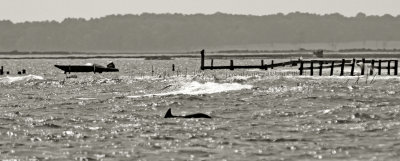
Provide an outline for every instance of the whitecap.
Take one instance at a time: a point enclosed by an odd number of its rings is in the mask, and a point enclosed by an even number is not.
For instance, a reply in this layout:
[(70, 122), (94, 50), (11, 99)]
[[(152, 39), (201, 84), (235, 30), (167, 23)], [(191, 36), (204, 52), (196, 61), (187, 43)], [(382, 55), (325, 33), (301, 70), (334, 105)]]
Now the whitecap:
[(8, 76), (0, 78), (0, 83), (11, 83), (23, 81), (27, 82), (26, 81), (37, 80), (41, 80), (45, 79), (41, 76), (33, 75), (28, 75), (24, 76)]
[(144, 97), (155, 96), (178, 95), (179, 94), (189, 95), (210, 94), (223, 92), (237, 90), (247, 89), (251, 89), (253, 85), (245, 85), (237, 83), (218, 83), (212, 82), (200, 83), (196, 81), (192, 81), (194, 82), (185, 83), (179, 88), (175, 91), (165, 92), (167, 93), (150, 94), (138, 96), (128, 96), (128, 98), (136, 98), (146, 96)]
[(166, 94), (186, 94), (190, 95), (207, 94), (218, 93), (222, 92), (235, 90), (250, 89), (252, 88), (252, 85), (244, 85), (237, 83), (218, 83), (212, 82), (200, 83), (195, 81), (193, 82), (187, 83), (182, 86), (181, 88), (176, 91), (173, 91)]
[(82, 100), (94, 100), (98, 98), (77, 98), (75, 99)]

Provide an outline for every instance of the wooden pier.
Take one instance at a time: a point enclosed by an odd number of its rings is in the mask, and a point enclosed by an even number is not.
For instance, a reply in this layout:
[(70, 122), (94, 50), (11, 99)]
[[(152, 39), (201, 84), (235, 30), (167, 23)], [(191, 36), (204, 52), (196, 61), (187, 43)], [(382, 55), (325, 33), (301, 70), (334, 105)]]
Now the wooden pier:
[[(391, 69), (393, 69), (393, 74), (398, 76), (398, 60), (384, 60), (378, 59), (380, 60), (371, 59), (367, 60), (364, 58), (358, 60), (354, 58), (351, 60), (342, 59), (340, 60), (324, 59), (312, 60), (298, 60), (276, 63), (274, 63), (274, 60), (271, 60), (271, 64), (265, 64), (264, 60), (261, 60), (260, 65), (234, 65), (234, 61), (230, 60), (230, 66), (214, 66), (214, 61), (215, 60), (211, 59), (211, 66), (204, 66), (205, 58), (205, 52), (203, 49), (201, 52), (201, 70), (205, 70), (207, 69), (211, 70), (218, 69), (227, 69), (231, 70), (240, 69), (264, 69), (262, 70), (274, 69), (274, 67), (295, 66), (301, 66), (297, 69), (299, 70), (299, 75), (303, 75), (305, 71), (309, 70), (312, 77), (314, 74), (314, 70), (319, 70), (318, 74), (320, 77), (323, 73), (323, 69), (330, 69), (330, 76), (334, 75), (334, 68), (340, 68), (340, 77), (345, 75), (344, 71), (345, 67), (351, 67), (350, 76), (354, 76), (354, 71), (357, 65), (361, 70), (360, 75), (365, 75), (366, 71), (366, 68), (370, 69), (368, 74), (373, 75), (374, 73), (374, 69), (378, 69), (378, 75), (382, 75), (382, 70), (387, 69), (387, 75), (391, 75)], [(378, 66), (375, 65), (378, 64)]]

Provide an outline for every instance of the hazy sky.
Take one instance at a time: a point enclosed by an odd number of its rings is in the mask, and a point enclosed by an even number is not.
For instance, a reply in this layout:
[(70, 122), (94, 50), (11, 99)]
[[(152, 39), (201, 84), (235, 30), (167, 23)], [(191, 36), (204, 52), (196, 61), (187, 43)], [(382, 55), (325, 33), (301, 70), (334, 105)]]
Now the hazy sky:
[(211, 14), (216, 12), (220, 12), (238, 14), (246, 14), (259, 15), (274, 14), (279, 12), (284, 13), (295, 12), (295, 11), (315, 13), (321, 14), (338, 12), (346, 16), (353, 16), (362, 11), (368, 15), (382, 15), (388, 13), (396, 16), (400, 14), (400, 0), (0, 0), (0, 20), (11, 20), (14, 22), (31, 21), (54, 20), (60, 21), (68, 17), (80, 17), (84, 18), (101, 17), (111, 14), (139, 14), (144, 12), (159, 13), (182, 13), (186, 14), (199, 13)]

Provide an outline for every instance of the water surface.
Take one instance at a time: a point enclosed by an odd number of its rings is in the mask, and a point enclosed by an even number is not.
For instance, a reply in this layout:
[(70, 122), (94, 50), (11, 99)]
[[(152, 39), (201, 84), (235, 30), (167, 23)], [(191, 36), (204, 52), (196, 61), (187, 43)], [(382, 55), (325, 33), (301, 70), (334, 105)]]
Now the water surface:
[[(107, 64), (107, 59), (65, 60), (0, 60), (0, 64), (12, 73), (26, 68), (28, 75), (9, 75), (0, 77), (0, 160), (35, 160), (126, 160), (398, 160), (400, 148), (399, 87), (400, 80), (398, 76), (357, 76), (353, 77), (327, 76), (297, 76), (297, 69), (288, 67), (272, 70), (199, 71), (199, 59), (151, 60), (131, 59), (117, 59), (113, 60), (121, 72), (96, 74), (91, 73), (77, 74), (77, 79), (65, 79), (63, 72), (52, 66), (56, 64), (84, 64), (88, 62), (102, 64)], [(163, 116), (169, 107), (175, 115), (183, 115), (200, 112), (210, 115), (213, 119), (164, 119)], [(259, 64), (259, 60), (239, 60), (236, 64)], [(228, 60), (215, 60), (214, 64), (229, 64)], [(177, 71), (171, 72), (171, 64), (175, 64)]]

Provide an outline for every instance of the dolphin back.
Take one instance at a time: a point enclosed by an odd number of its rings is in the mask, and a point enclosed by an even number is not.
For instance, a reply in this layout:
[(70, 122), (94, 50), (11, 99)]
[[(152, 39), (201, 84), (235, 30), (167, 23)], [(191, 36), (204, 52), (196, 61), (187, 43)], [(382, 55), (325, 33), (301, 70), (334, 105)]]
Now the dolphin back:
[(202, 113), (195, 113), (197, 114), (193, 114), (184, 116), (184, 118), (212, 118), (210, 116)]
[(211, 118), (210, 116), (202, 113), (197, 113), (184, 116), (176, 116), (172, 115), (171, 108), (169, 108), (164, 117), (165, 118)]
[(164, 117), (165, 118), (172, 118), (175, 116), (172, 115), (171, 108), (169, 108)]

